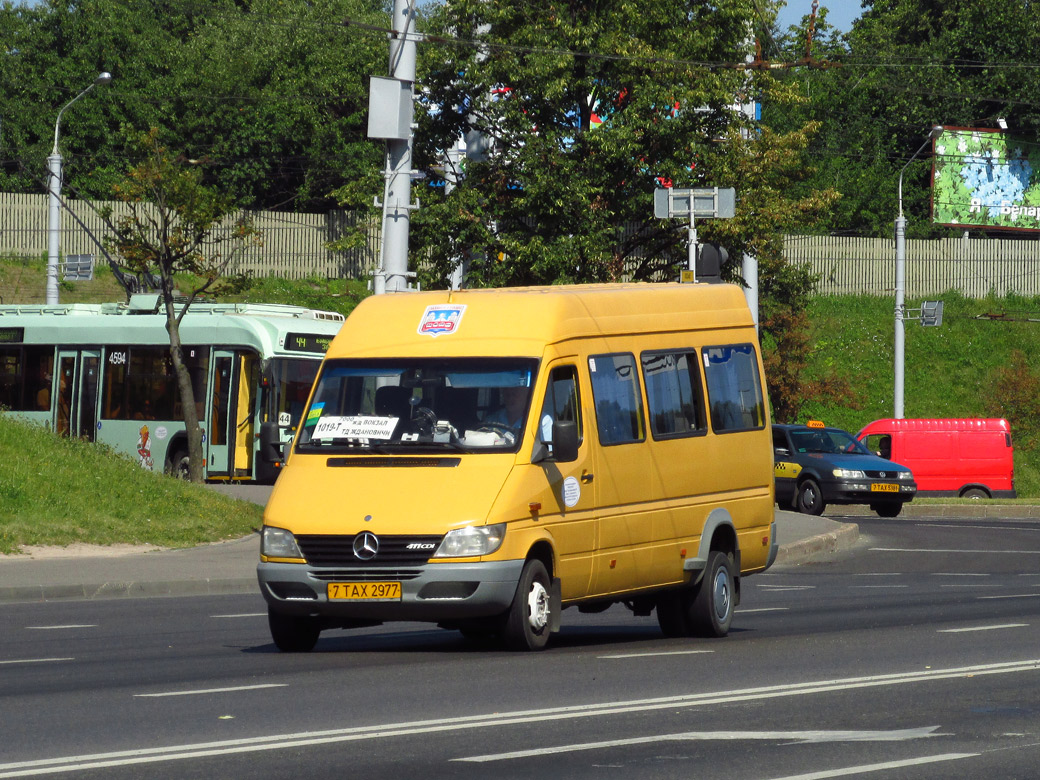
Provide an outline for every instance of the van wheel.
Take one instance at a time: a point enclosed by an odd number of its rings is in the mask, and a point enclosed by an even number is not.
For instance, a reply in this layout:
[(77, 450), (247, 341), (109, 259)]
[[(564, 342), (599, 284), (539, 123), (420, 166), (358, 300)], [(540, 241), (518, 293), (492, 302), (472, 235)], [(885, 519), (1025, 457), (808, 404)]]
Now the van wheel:
[(318, 622), (315, 618), (302, 616), (286, 615), (276, 612), (269, 607), (268, 614), (270, 632), (275, 645), (281, 652), (308, 652), (313, 649), (319, 637), (320, 629)]
[(798, 486), (796, 498), (796, 508), (802, 513), (813, 515), (821, 515), (825, 507), (825, 504), (818, 484), (815, 480), (807, 479)]
[(980, 488), (970, 488), (962, 493), (960, 497), (964, 498), (977, 500), (990, 498), (989, 494), (984, 490)]
[(550, 596), (550, 579), (544, 563), (537, 559), (531, 559), (525, 563), (512, 604), (506, 616), (502, 634), (505, 644), (509, 649), (520, 650), (542, 650), (546, 645), (550, 634), (552, 602)]
[(732, 558), (725, 553), (715, 550), (710, 553), (704, 575), (691, 600), (687, 611), (692, 635), (706, 637), (723, 637), (727, 635), (732, 620), (735, 603), (735, 587)]

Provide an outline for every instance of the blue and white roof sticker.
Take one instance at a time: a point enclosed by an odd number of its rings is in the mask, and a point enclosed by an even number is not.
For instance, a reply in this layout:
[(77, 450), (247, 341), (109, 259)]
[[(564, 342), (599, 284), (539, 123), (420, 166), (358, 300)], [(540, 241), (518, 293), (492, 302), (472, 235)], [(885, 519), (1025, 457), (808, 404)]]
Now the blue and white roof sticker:
[(467, 305), (438, 304), (427, 306), (417, 330), (418, 335), (429, 335), (435, 337), (439, 335), (456, 333)]

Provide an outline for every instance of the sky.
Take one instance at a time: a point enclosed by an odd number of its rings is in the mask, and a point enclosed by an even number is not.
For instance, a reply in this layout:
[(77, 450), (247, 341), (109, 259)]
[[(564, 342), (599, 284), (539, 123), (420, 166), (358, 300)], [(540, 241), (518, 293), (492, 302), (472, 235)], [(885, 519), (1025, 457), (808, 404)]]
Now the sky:
[[(862, 10), (859, 0), (822, 0), (818, 3), (820, 8), (826, 7), (828, 11), (828, 22), (842, 32), (848, 32), (851, 27), (852, 21), (860, 15)], [(778, 17), (778, 25), (781, 30), (786, 30), (789, 26), (799, 23), (802, 17), (811, 13), (812, 0), (787, 0), (786, 7), (780, 10)]]

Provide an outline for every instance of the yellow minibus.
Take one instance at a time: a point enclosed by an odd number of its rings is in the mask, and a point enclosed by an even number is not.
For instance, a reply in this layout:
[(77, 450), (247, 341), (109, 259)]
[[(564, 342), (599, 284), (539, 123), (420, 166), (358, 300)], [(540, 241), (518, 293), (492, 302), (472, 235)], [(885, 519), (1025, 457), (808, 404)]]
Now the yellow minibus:
[(596, 613), (620, 601), (638, 615), (655, 615), (667, 636), (725, 636), (740, 596), (740, 577), (769, 568), (777, 552), (771, 434), (757, 334), (742, 291), (736, 285), (635, 283), (387, 294), (364, 300), (348, 318), (326, 354), (287, 459), (265, 509), (258, 574), (274, 643), (282, 651), (309, 651), (325, 629), (365, 627), (395, 620), (428, 621), (471, 637), (495, 636), (514, 649), (542, 649), (559, 626), (563, 608)]

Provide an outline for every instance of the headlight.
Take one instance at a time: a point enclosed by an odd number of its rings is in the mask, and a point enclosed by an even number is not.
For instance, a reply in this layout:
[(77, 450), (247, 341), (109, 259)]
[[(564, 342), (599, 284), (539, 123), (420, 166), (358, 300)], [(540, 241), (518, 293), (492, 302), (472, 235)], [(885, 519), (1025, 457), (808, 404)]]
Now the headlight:
[(912, 472), (908, 471), (898, 472), (898, 479), (903, 480), (911, 480), (913, 477)]
[(261, 554), (267, 557), (280, 558), (304, 558), (292, 533), (287, 530), (275, 527), (264, 526), (261, 535)]
[(837, 478), (848, 479), (865, 479), (866, 477), (865, 473), (861, 470), (854, 470), (837, 468), (832, 471), (833, 476)]
[(447, 533), (438, 548), (432, 557), (476, 557), (490, 554), (496, 551), (502, 544), (506, 529), (506, 523), (502, 523), (489, 526), (473, 526), (456, 529)]

